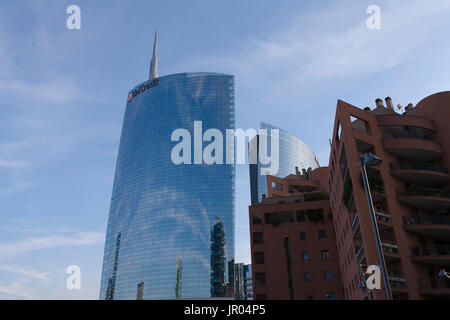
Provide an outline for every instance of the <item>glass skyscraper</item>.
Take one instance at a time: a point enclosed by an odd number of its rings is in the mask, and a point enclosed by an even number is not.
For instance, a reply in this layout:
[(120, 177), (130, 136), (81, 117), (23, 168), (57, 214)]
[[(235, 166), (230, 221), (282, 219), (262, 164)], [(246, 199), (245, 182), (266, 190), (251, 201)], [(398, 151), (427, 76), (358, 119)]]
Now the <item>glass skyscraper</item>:
[[(150, 72), (150, 79), (134, 88), (129, 94), (124, 117), (107, 228), (100, 293), (100, 299), (143, 299), (208, 298), (212, 296), (213, 249), (219, 245), (222, 258), (228, 261), (234, 259), (235, 179), (235, 166), (225, 164), (174, 164), (171, 159), (172, 148), (178, 143), (170, 141), (173, 131), (180, 128), (186, 129), (194, 136), (194, 121), (202, 121), (203, 131), (213, 127), (225, 133), (225, 129), (234, 129), (234, 79), (232, 75), (213, 73), (182, 73), (159, 77), (156, 72), (156, 38)], [(223, 227), (223, 241), (213, 244), (213, 230), (219, 224)], [(222, 270), (225, 274), (223, 283), (227, 278), (227, 270)]]
[[(277, 177), (283, 178), (296, 172), (295, 171), (296, 166), (300, 170), (309, 168), (316, 169), (319, 165), (317, 159), (311, 148), (297, 137), (287, 131), (267, 123), (261, 121), (260, 129), (266, 129), (268, 137), (267, 142), (267, 147), (270, 152), (271, 150), (271, 142), (270, 135), (272, 129), (279, 129), (279, 150), (278, 154), (279, 162), (279, 166), (278, 173), (273, 175)], [(259, 157), (258, 155), (258, 164), (249, 164), (250, 177), (251, 199), (251, 203), (255, 204), (262, 201), (262, 196), (263, 194), (267, 195), (267, 176), (261, 174), (261, 168), (265, 168), (266, 166), (260, 164)], [(258, 152), (260, 135), (256, 135), (249, 144), (249, 146)]]

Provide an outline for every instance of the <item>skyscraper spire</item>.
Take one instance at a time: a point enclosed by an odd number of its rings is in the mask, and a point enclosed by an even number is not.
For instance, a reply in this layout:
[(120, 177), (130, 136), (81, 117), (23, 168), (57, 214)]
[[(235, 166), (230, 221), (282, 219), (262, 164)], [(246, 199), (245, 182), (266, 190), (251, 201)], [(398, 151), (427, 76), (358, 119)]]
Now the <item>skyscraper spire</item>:
[(150, 69), (149, 79), (151, 80), (158, 77), (157, 70), (157, 58), (158, 60), (157, 53), (157, 42), (158, 32), (156, 28), (154, 43), (153, 50), (153, 54), (151, 62)]

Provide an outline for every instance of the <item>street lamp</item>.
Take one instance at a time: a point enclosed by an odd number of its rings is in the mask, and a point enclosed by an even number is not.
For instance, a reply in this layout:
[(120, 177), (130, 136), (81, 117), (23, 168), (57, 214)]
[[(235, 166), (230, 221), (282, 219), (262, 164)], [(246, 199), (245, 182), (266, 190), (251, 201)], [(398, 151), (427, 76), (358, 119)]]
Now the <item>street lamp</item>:
[(380, 236), (375, 214), (375, 211), (367, 175), (366, 166), (376, 166), (382, 163), (382, 160), (376, 156), (370, 153), (364, 153), (364, 159), (360, 161), (360, 165), (363, 181), (364, 188), (368, 204), (371, 219), (372, 227), (374, 234), (377, 251), (384, 282), (387, 300), (392, 300), (392, 296), (391, 289), (389, 281), (387, 274), (385, 261), (381, 243)]
[(441, 278), (446, 278), (450, 279), (450, 273), (446, 271), (443, 269), (441, 269), (438, 275)]

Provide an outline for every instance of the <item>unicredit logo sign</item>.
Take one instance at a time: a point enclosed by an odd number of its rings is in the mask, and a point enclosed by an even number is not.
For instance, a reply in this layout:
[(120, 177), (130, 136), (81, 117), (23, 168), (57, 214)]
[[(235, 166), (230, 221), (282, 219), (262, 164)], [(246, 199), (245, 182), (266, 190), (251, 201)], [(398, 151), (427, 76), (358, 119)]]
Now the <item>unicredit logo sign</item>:
[(152, 82), (148, 83), (149, 84), (144, 84), (140, 86), (136, 89), (130, 92), (127, 99), (127, 102), (129, 102), (138, 95), (147, 90), (157, 85), (158, 85), (158, 79), (156, 78), (157, 79), (153, 79)]

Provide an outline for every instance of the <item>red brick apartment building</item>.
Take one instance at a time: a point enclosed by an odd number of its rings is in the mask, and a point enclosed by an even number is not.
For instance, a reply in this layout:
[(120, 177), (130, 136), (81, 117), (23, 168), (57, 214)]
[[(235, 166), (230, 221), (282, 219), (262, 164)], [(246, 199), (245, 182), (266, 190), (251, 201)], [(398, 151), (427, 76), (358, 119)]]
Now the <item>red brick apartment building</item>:
[[(359, 162), (363, 154), (372, 153), (383, 160), (378, 166), (367, 167), (367, 174), (373, 200), (391, 292), (394, 299), (450, 299), (450, 280), (438, 276), (441, 269), (450, 270), (450, 194), (448, 190), (450, 178), (448, 171), (450, 167), (450, 92), (442, 92), (427, 97), (414, 106), (410, 104), (400, 113), (396, 112), (391, 99), (386, 97), (386, 107), (381, 99), (377, 99), (375, 109), (360, 109), (342, 101), (338, 101), (329, 163), (329, 179), (330, 201), (345, 295), (345, 299), (387, 299), (382, 280), (382, 289), (370, 290), (370, 298), (358, 285), (361, 281), (358, 265), (370, 265), (379, 263), (369, 209), (363, 185)], [(257, 207), (251, 212), (265, 212)], [(254, 227), (254, 231), (261, 229), (266, 225)]]
[(272, 300), (281, 299), (298, 299), (302, 300), (311, 299), (344, 299), (335, 239), (333, 229), (327, 186), (328, 168), (324, 167), (319, 169), (305, 171), (301, 174), (297, 172), (283, 179), (268, 176), (268, 197), (263, 197), (262, 202), (249, 207), (252, 264), (253, 272), (253, 287), (255, 299), (268, 299)]

